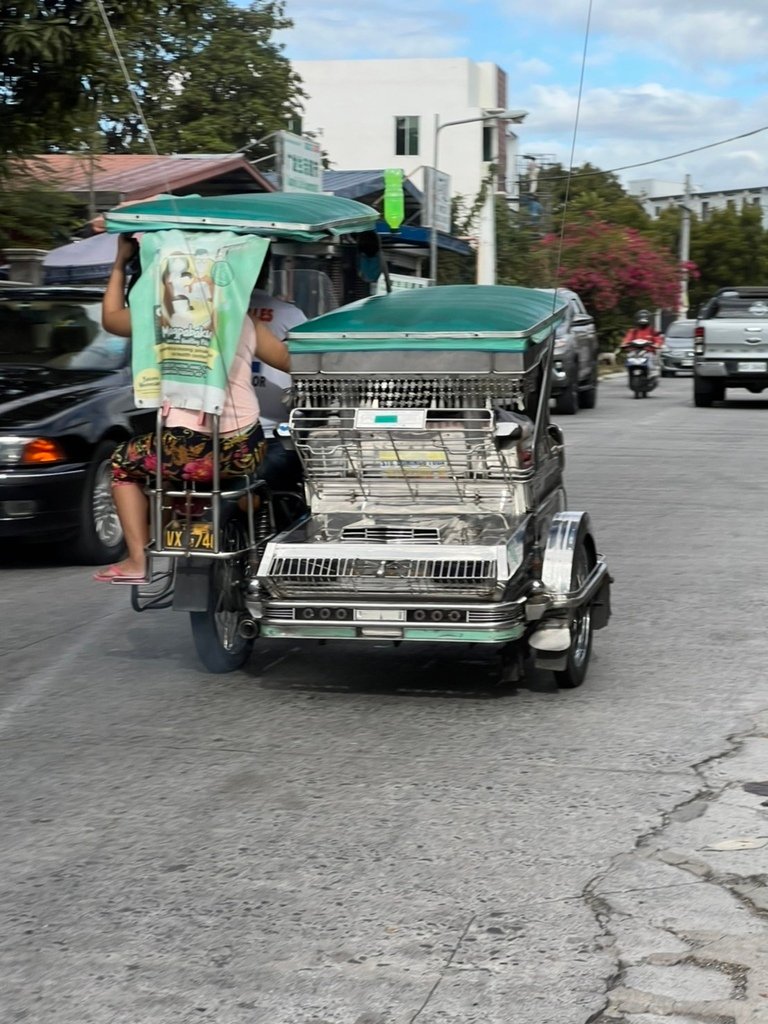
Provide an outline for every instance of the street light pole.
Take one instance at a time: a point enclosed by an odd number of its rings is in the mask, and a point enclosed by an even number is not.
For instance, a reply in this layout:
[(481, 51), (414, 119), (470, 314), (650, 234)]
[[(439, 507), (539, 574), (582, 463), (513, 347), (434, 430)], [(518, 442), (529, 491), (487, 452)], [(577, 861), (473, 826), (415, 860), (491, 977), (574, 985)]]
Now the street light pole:
[(688, 173), (685, 177), (685, 192), (682, 210), (679, 252), (680, 266), (680, 289), (678, 305), (678, 320), (687, 317), (689, 304), (688, 289), (688, 266), (690, 251), (691, 178)]
[(436, 207), (436, 177), (438, 170), (439, 133), (446, 128), (457, 125), (495, 120), (507, 121), (513, 123), (521, 123), (527, 115), (527, 111), (517, 110), (498, 109), (487, 110), (484, 114), (474, 117), (441, 123), (439, 121), (439, 114), (435, 114), (433, 144), (433, 157), (434, 165), (432, 169), (427, 207), (430, 220), (430, 249), (429, 274), (433, 283), (437, 285), (438, 239), (438, 231), (435, 223)]

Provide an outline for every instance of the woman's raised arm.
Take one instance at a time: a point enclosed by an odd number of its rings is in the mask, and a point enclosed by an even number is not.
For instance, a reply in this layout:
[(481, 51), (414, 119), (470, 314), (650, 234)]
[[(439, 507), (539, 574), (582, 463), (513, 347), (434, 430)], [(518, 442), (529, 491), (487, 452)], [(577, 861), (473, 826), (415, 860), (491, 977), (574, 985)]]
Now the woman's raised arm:
[(123, 337), (131, 337), (131, 320), (130, 311), (126, 304), (125, 290), (126, 286), (126, 266), (135, 254), (137, 244), (131, 235), (121, 234), (118, 238), (117, 253), (102, 302), (102, 325), (109, 333)]

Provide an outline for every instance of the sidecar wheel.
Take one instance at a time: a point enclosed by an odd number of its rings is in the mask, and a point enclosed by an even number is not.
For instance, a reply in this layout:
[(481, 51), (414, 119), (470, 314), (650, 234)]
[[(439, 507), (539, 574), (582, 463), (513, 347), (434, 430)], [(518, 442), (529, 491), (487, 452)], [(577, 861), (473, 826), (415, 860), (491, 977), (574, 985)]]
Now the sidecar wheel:
[[(242, 637), (239, 633), (239, 625), (245, 614), (244, 590), (246, 585), (247, 556), (240, 556), (230, 559), (212, 561), (209, 579), (208, 606), (204, 612), (189, 612), (195, 650), (207, 672), (219, 674), (235, 671), (244, 665), (252, 653), (254, 639)], [(232, 517), (222, 528), (224, 550), (240, 550), (246, 548), (247, 534), (244, 523), (237, 517)]]
[[(591, 605), (587, 604), (578, 610), (574, 615), (571, 631), (571, 644), (565, 669), (553, 673), (559, 687), (568, 689), (580, 687), (586, 677), (592, 651), (593, 631)], [(594, 559), (583, 540), (575, 556), (572, 577), (572, 590), (582, 585), (594, 566)]]

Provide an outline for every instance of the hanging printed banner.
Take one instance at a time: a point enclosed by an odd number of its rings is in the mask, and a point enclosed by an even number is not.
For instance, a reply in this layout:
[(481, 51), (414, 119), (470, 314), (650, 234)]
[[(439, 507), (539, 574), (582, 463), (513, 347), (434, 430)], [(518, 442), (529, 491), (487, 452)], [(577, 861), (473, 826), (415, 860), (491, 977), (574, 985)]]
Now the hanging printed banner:
[(140, 243), (142, 273), (129, 296), (132, 330), (132, 360), (135, 402), (138, 407), (158, 407), (166, 402), (174, 407), (218, 414), (223, 410), (229, 371), (237, 349), (252, 290), (270, 242), (266, 239), (227, 232), (187, 233), (176, 229), (143, 234)]
[(401, 168), (384, 170), (384, 199), (383, 208), (384, 220), (391, 229), (396, 230), (402, 224), (405, 215), (404, 202), (403, 180), (404, 174)]

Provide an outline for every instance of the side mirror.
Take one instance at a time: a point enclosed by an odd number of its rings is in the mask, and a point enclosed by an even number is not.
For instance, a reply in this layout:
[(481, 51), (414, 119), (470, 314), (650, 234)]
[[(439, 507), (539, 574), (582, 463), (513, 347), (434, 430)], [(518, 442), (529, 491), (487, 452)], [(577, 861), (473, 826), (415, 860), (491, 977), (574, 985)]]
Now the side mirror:
[(274, 434), (284, 449), (289, 450), (294, 450), (294, 445), (289, 424), (285, 422), (276, 424), (274, 430)]
[(564, 447), (565, 442), (564, 439), (564, 435), (562, 429), (558, 424), (550, 423), (547, 428), (547, 433), (551, 443), (554, 445)]
[(560, 466), (561, 472), (565, 469), (565, 444), (563, 432), (559, 425), (551, 423), (547, 427), (547, 436), (552, 454), (556, 457)]

